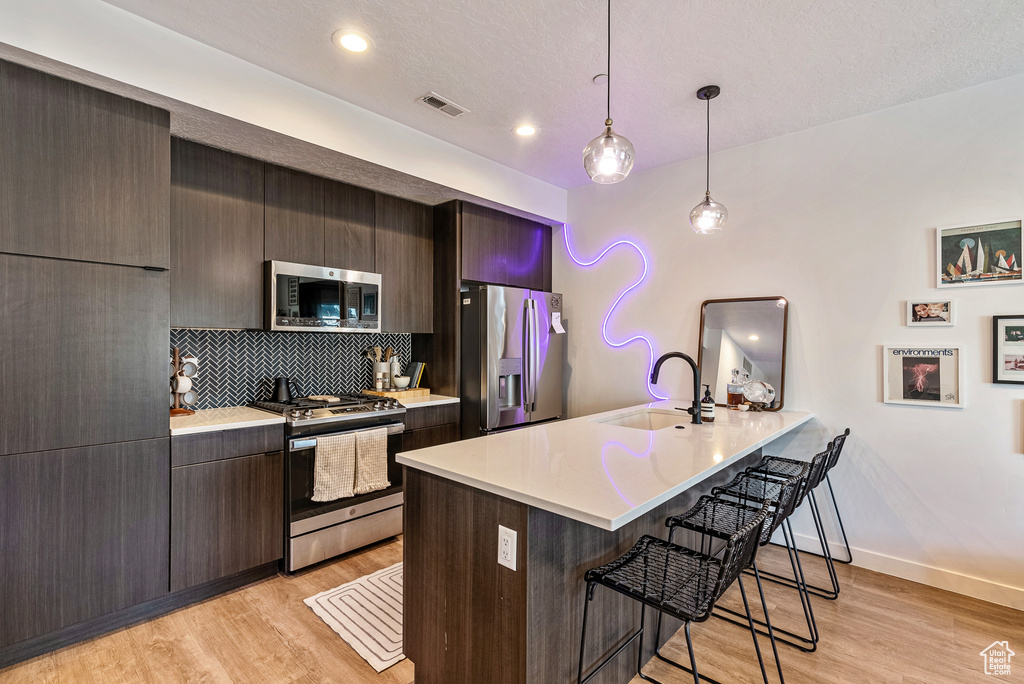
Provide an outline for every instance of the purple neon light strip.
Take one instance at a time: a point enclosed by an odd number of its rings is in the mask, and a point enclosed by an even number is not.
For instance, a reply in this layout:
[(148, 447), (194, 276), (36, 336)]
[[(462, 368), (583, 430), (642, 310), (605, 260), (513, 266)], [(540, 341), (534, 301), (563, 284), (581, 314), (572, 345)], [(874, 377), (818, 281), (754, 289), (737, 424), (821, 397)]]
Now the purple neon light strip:
[(610, 339), (607, 328), (610, 319), (616, 308), (625, 296), (640, 285), (646, 278), (649, 268), (648, 260), (643, 250), (636, 244), (628, 240), (619, 240), (609, 245), (595, 258), (589, 261), (580, 260), (573, 252), (569, 238), (569, 225), (564, 223), (563, 232), (564, 241), (568, 255), (576, 264), (582, 267), (590, 267), (597, 263), (614, 248), (620, 245), (631, 247), (640, 255), (643, 263), (643, 272), (637, 280), (619, 294), (610, 307), (603, 320), (601, 330), (603, 338), (608, 345), (614, 348), (620, 348), (636, 341), (641, 341), (646, 344), (649, 352), (649, 366), (647, 375), (645, 379), (649, 394), (656, 399), (668, 399), (667, 395), (663, 396), (657, 393), (650, 382), (650, 375), (653, 370), (655, 359), (655, 352), (653, 344), (650, 339), (643, 335), (635, 335), (621, 342), (616, 342)]
[(648, 434), (648, 444), (646, 449), (641, 453), (634, 452), (630, 448), (619, 442), (607, 442), (602, 449), (601, 459), (603, 468), (609, 480), (616, 492), (623, 501), (629, 505), (635, 507), (635, 506), (622, 492), (618, 487), (608, 468), (606, 457), (608, 448), (612, 446), (616, 446), (620, 447), (628, 453), (636, 458), (645, 458), (649, 457), (651, 449), (653, 446), (653, 433)]

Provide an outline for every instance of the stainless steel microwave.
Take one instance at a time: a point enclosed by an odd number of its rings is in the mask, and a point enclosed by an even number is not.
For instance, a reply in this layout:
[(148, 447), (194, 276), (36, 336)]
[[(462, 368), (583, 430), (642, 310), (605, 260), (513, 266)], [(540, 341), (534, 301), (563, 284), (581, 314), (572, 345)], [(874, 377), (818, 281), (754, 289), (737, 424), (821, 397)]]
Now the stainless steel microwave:
[(277, 331), (332, 332), (357, 332), (380, 333), (381, 274), (266, 260), (264, 281), (265, 297), (265, 329)]

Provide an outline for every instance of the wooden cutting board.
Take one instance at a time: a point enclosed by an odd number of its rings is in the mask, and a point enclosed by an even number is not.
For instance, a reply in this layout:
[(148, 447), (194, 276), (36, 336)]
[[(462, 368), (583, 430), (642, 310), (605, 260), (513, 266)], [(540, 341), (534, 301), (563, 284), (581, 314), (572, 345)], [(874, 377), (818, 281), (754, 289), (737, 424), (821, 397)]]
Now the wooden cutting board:
[(362, 390), (362, 393), (373, 396), (378, 396), (390, 398), (394, 398), (400, 400), (404, 398), (425, 397), (430, 395), (430, 389), (421, 387), (419, 388), (388, 391), (366, 390)]

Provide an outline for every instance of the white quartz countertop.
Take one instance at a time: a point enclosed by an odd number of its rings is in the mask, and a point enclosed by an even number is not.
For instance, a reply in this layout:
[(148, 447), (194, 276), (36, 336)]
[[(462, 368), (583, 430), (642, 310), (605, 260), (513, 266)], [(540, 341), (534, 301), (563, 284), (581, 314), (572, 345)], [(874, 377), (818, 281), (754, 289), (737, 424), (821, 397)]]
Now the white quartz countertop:
[(434, 394), (428, 396), (402, 399), (400, 403), (408, 409), (413, 409), (431, 406), (455, 403), (460, 403), (460, 398)]
[(248, 407), (233, 407), (199, 410), (190, 416), (178, 416), (170, 418), (170, 436), (194, 434), (213, 431), (277, 424), (283, 425), (285, 421), (284, 416), (262, 410)]
[(775, 412), (740, 412), (718, 408), (714, 424), (692, 425), (686, 415), (685, 430), (672, 427), (649, 431), (595, 421), (647, 408), (673, 410), (690, 404), (669, 400), (534, 426), (399, 454), (398, 463), (608, 530), (614, 530), (635, 519), (780, 436), (810, 420), (814, 413), (786, 410)]

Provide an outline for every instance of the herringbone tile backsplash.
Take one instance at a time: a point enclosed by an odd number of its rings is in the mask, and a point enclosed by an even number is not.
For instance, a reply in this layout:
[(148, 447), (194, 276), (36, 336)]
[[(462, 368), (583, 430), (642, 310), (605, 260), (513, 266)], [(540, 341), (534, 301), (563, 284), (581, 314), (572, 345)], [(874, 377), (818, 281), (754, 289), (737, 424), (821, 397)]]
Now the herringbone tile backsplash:
[(282, 333), (247, 330), (219, 330), (171, 328), (170, 347), (178, 347), (181, 353), (196, 356), (199, 363), (198, 375), (193, 378), (193, 388), (198, 392), (198, 402), (191, 408), (204, 409), (244, 405), (256, 400), (269, 398), (274, 378), (280, 376), (290, 377), (303, 395), (312, 395), (356, 391), (372, 386), (372, 363), (361, 355), (364, 350), (376, 346), (393, 348), (398, 355), (404, 372), (411, 359), (411, 334)]

